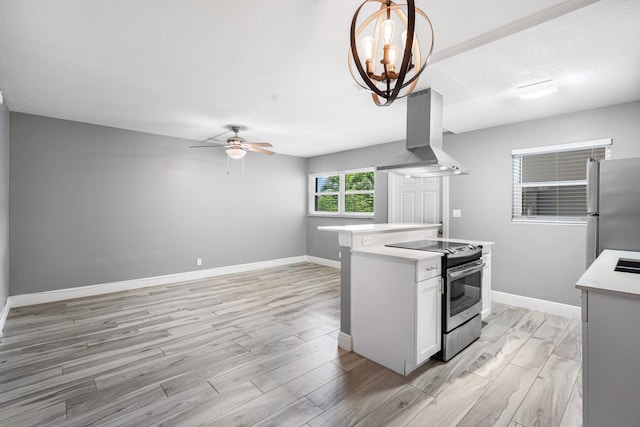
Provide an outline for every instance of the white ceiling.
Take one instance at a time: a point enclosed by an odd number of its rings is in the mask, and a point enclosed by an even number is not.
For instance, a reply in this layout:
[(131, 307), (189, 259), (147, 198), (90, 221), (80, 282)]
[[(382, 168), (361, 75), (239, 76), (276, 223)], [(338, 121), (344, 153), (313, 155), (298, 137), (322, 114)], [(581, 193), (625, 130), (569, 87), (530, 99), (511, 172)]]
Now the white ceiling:
[[(223, 132), (229, 123), (249, 127), (242, 135), (249, 141), (270, 141), (278, 153), (306, 157), (404, 139), (406, 103), (403, 98), (389, 107), (375, 107), (368, 93), (357, 87), (347, 68), (350, 21), (361, 0), (255, 0), (217, 1), (103, 0), (0, 0), (0, 86), (10, 110), (198, 140)], [(428, 14), (434, 25), (435, 47), (432, 59), (417, 88), (433, 87), (444, 95), (444, 128), (454, 133), (636, 100), (640, 100), (640, 0), (416, 0), (416, 4)], [(552, 77), (560, 91), (543, 99), (521, 101), (515, 95), (515, 87)]]

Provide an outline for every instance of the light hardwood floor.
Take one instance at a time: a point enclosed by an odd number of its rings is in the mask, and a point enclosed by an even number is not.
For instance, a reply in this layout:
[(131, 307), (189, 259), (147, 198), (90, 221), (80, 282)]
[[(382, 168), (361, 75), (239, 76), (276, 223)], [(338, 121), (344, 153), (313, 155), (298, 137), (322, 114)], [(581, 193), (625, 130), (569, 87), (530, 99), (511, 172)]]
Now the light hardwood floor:
[(581, 426), (581, 330), (579, 321), (494, 303), (492, 314), (483, 326), (482, 337), (448, 363), (432, 360), (405, 378), (362, 357), (337, 349), (339, 321), (339, 270), (312, 264), (300, 264), (189, 282), (15, 309), (11, 309), (0, 344), (0, 426), (67, 426), (96, 425), (135, 426), (257, 425), (262, 426), (560, 426)]

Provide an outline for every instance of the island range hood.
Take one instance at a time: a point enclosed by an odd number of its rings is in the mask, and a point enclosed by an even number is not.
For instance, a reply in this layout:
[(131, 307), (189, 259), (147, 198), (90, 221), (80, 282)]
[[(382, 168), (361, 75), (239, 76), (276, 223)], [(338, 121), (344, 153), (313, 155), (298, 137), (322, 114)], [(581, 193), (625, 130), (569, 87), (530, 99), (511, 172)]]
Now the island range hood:
[(426, 177), (468, 174), (469, 170), (459, 162), (442, 150), (443, 130), (442, 124), (443, 106), (443, 99), (441, 94), (431, 88), (410, 94), (407, 100), (407, 119), (406, 150), (403, 150), (386, 164), (376, 167), (377, 171), (387, 172), (416, 177)]

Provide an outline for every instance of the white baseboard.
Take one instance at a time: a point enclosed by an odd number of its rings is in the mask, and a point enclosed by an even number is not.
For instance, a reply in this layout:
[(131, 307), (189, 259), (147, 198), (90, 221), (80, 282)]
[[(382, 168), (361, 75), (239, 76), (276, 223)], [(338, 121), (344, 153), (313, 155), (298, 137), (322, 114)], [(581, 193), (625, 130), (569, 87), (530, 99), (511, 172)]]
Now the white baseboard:
[(353, 347), (352, 336), (341, 331), (338, 336), (338, 347), (341, 348), (346, 351), (351, 352), (353, 351)]
[(0, 337), (2, 337), (2, 333), (4, 325), (10, 309), (9, 302), (9, 300), (7, 299), (0, 313)]
[(322, 258), (311, 256), (307, 256), (307, 261), (313, 263), (321, 265), (340, 269), (341, 265), (340, 261), (338, 261)]
[(7, 303), (8, 308), (54, 302), (64, 300), (105, 294), (168, 284), (172, 283), (194, 281), (222, 275), (244, 272), (304, 262), (308, 262), (308, 256), (296, 256), (298, 257), (285, 258), (237, 265), (220, 267), (166, 275), (86, 286), (43, 292), (10, 296)]
[(581, 307), (528, 297), (492, 290), (491, 293), (492, 301), (543, 312), (551, 314), (563, 316), (576, 319), (581, 319)]

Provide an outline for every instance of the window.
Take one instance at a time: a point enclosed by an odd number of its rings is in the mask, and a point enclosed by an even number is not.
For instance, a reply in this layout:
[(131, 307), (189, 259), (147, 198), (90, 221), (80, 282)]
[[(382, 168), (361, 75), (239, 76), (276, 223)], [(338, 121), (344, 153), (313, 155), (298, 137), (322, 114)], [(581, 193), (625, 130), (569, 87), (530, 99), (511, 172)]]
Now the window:
[(609, 158), (610, 153), (611, 139), (598, 140), (527, 149), (512, 150), (513, 191), (512, 196), (512, 221), (527, 222), (584, 223), (586, 219), (586, 165), (589, 158), (600, 160)]
[(367, 169), (321, 174), (310, 175), (310, 197), (309, 208), (310, 214), (356, 216), (374, 216), (374, 191), (375, 173), (373, 169)]

